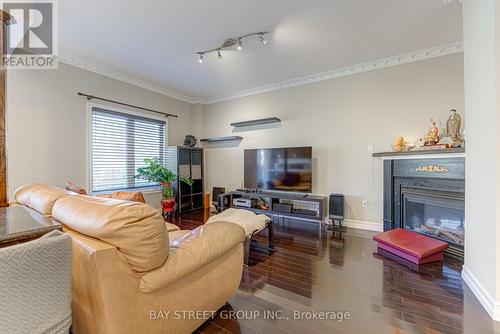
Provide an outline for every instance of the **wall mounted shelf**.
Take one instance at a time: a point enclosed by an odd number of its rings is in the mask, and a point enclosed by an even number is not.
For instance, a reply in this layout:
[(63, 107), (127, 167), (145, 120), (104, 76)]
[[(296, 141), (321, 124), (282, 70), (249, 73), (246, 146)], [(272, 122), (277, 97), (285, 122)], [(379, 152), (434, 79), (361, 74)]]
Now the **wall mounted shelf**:
[(215, 137), (202, 139), (199, 141), (203, 142), (212, 143), (219, 142), (234, 141), (241, 140), (244, 138), (240, 136), (226, 136), (224, 137)]
[(253, 120), (238, 122), (231, 123), (230, 125), (237, 128), (244, 127), (261, 125), (265, 124), (278, 123), (282, 120), (276, 117), (270, 117), (272, 118), (268, 118)]

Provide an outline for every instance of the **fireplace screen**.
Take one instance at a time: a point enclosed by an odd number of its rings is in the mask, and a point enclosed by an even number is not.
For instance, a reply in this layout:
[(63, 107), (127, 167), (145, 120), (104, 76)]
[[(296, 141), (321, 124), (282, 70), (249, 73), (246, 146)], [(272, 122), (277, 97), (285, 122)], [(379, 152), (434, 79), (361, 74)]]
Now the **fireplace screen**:
[(403, 198), (402, 215), (404, 228), (420, 233), (463, 247), (464, 243), (464, 197), (462, 193), (457, 193), (423, 189), (406, 189), (402, 191)]

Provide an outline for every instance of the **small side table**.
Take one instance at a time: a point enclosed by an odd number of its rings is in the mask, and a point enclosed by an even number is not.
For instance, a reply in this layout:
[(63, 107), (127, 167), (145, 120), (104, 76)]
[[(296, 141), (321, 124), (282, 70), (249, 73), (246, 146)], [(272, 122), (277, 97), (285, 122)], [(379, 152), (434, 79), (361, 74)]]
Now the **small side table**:
[(57, 230), (62, 231), (62, 225), (27, 207), (16, 205), (17, 206), (4, 207), (0, 208), (0, 248), (33, 240), (38, 238), (52, 231)]

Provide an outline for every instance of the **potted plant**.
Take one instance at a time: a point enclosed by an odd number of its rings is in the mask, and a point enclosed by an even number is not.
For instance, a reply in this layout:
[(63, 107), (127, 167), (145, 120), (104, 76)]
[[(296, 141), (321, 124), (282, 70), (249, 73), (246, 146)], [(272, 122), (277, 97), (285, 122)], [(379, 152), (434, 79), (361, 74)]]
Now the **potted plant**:
[[(138, 168), (136, 178), (138, 178), (151, 182), (159, 183), (162, 195), (161, 204), (164, 218), (171, 218), (173, 214), (174, 208), (176, 201), (173, 192), (173, 184), (177, 179), (177, 176), (170, 170), (161, 165), (158, 158), (151, 159), (147, 158), (144, 161), (146, 166)], [(192, 179), (180, 176), (178, 178), (182, 182), (183, 182), (191, 186), (193, 182)]]

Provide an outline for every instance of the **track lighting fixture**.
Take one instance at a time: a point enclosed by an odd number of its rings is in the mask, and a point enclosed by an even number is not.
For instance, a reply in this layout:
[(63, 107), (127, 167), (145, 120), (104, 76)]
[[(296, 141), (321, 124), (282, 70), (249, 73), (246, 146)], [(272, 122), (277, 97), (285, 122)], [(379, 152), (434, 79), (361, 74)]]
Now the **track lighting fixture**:
[(217, 52), (218, 58), (222, 60), (221, 50), (233, 48), (235, 45), (238, 50), (242, 50), (242, 40), (249, 37), (258, 36), (259, 39), (264, 45), (267, 44), (267, 40), (264, 37), (265, 34), (268, 34), (268, 32), (255, 32), (257, 33), (252, 33), (240, 36), (239, 37), (227, 38), (222, 45), (216, 48), (197, 52), (195, 53), (199, 55), (198, 63), (202, 63), (204, 54), (207, 53)]

